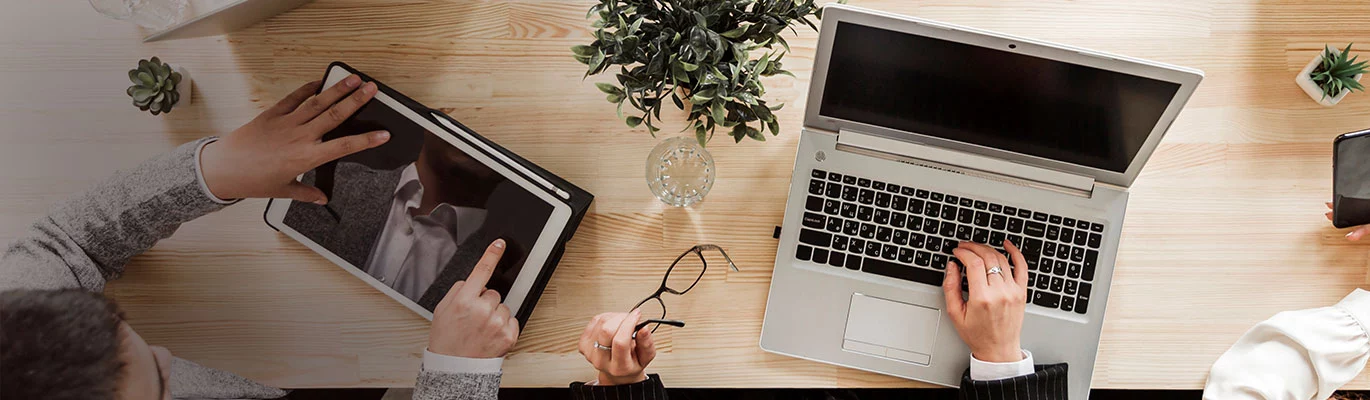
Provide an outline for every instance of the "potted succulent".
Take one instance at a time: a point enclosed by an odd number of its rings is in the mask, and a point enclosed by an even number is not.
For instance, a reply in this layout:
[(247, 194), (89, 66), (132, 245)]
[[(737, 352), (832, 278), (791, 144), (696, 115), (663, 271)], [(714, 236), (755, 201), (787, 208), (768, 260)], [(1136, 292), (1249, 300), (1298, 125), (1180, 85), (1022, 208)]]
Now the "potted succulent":
[(1367, 70), (1367, 61), (1357, 62), (1358, 57), (1350, 57), (1351, 44), (1344, 49), (1340, 50), (1326, 46), (1299, 74), (1296, 78), (1296, 82), (1312, 99), (1325, 106), (1332, 106), (1338, 103), (1350, 92), (1363, 90), (1363, 86), (1359, 81)]
[(154, 115), (168, 113), (184, 98), (188, 104), (190, 100), (192, 83), (186, 70), (182, 67), (175, 68), (163, 62), (157, 57), (153, 57), (149, 60), (139, 60), (137, 68), (128, 71), (128, 76), (133, 85), (126, 90), (126, 94), (132, 98), (133, 105), (144, 111), (149, 111)]
[[(720, 127), (738, 143), (745, 137), (764, 142), (763, 128), (773, 135), (779, 134), (779, 126), (773, 113), (784, 105), (769, 105), (764, 98), (765, 89), (759, 78), (777, 75), (793, 75), (782, 68), (782, 59), (789, 46), (781, 33), (792, 25), (802, 24), (818, 29), (809, 16), (821, 16), (821, 8), (811, 0), (601, 0), (590, 8), (587, 18), (594, 17), (595, 39), (591, 44), (572, 47), (575, 59), (588, 66), (587, 77), (617, 66), (616, 83), (598, 83), (598, 88), (607, 94), (607, 100), (618, 105), (619, 115), (631, 128), (644, 124), (653, 135), (659, 130), (660, 110), (668, 101), (688, 113), (686, 130), (692, 130), (699, 145), (705, 145)], [(637, 110), (633, 115), (622, 117), (625, 102)], [(773, 49), (777, 45), (785, 51)]]

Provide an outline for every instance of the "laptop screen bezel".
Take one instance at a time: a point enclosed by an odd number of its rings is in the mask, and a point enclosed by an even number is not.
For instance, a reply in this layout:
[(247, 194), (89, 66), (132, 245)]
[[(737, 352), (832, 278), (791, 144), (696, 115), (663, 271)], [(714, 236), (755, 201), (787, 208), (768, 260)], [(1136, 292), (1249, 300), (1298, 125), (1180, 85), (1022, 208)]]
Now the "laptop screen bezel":
[[(1144, 60), (1109, 54), (911, 17), (843, 5), (834, 4), (825, 7), (805, 113), (805, 127), (836, 132), (847, 130), (1006, 160), (1012, 162), (1093, 177), (1095, 181), (1125, 187), (1131, 185), (1203, 77), (1202, 71)], [(833, 41), (839, 23), (854, 24), (1011, 52), (1175, 83), (1180, 86), (1125, 172), (1118, 172), (975, 144), (821, 115), (821, 108)]]

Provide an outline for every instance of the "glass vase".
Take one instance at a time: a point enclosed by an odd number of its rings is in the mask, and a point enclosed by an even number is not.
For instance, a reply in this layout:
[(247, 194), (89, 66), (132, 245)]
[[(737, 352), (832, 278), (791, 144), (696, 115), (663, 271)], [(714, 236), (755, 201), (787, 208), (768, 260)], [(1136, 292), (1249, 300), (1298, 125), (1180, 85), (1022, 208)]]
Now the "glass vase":
[(687, 207), (703, 200), (714, 184), (716, 175), (714, 161), (710, 153), (692, 137), (674, 137), (663, 140), (649, 153), (646, 164), (646, 178), (649, 189), (659, 199), (667, 204), (678, 207)]

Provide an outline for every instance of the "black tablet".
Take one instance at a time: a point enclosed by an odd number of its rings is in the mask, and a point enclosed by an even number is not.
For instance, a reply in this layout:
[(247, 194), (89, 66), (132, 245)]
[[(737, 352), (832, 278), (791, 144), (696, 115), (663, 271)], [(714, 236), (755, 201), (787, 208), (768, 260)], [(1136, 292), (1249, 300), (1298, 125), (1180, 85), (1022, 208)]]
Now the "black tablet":
[[(328, 206), (273, 198), (265, 213), (267, 224), (301, 243), (431, 321), (433, 310), (454, 283), (465, 279), (486, 248), (498, 238), (509, 244), (488, 285), (524, 324), (561, 252), (589, 201), (571, 201), (586, 192), (538, 174), (525, 162), (446, 117), (382, 85), (375, 97), (348, 120), (326, 136), (324, 140), (385, 129), (392, 134), (387, 144), (342, 158), (298, 177), (302, 182), (320, 187), (331, 197)], [(356, 71), (335, 62), (326, 73), (323, 88), (330, 87)]]

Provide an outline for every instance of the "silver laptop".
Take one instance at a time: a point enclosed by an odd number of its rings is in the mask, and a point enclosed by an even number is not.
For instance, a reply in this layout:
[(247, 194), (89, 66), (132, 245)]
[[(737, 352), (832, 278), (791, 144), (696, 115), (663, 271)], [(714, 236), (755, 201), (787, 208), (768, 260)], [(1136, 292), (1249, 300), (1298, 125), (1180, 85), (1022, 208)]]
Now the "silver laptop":
[(193, 2), (192, 5), (206, 7), (217, 6), (210, 11), (199, 15), (191, 19), (150, 35), (143, 40), (146, 42), (220, 35), (229, 33), (298, 7), (313, 0), (204, 0)]
[(1070, 398), (1085, 399), (1088, 395), (1130, 186), (1202, 78), (1201, 71), (849, 6), (829, 6), (825, 12), (760, 343), (769, 352), (950, 386), (958, 386), (970, 355), (945, 313), (941, 285), (952, 248), (965, 239), (1001, 249), (1006, 238), (1025, 249), (1032, 279), (1021, 342), (1038, 364), (1069, 363)]

